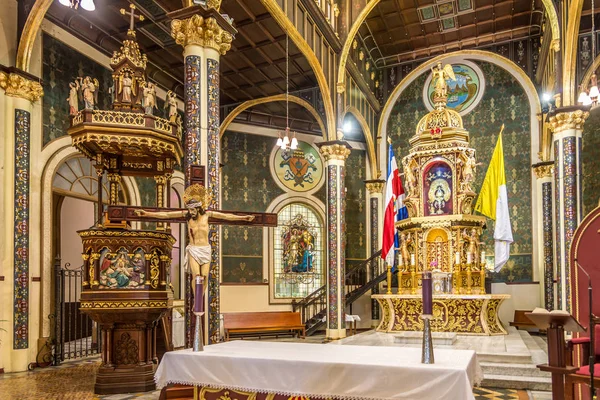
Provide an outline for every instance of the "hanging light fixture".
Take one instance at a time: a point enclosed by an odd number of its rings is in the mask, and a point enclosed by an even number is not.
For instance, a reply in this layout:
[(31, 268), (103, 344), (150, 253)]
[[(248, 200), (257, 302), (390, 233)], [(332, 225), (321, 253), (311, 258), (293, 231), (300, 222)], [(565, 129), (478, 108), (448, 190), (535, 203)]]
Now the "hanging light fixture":
[(286, 95), (285, 99), (286, 103), (286, 126), (283, 138), (280, 132), (276, 145), (284, 151), (291, 150), (296, 150), (298, 147), (298, 142), (295, 132), (291, 133), (289, 125), (289, 37), (286, 32)]
[(87, 11), (94, 11), (95, 9), (95, 5), (93, 0), (58, 0), (61, 5), (76, 9), (80, 6), (81, 6), (81, 8)]
[(95, 9), (95, 5), (93, 0), (81, 0), (80, 4), (83, 9), (87, 11), (94, 11)]
[[(590, 106), (595, 107), (598, 103), (598, 98), (600, 97), (600, 93), (597, 81), (597, 77), (594, 70), (594, 72), (591, 77), (590, 82), (590, 86), (588, 90), (582, 84), (580, 87), (580, 93), (577, 102), (585, 106)], [(591, 6), (592, 32), (592, 57), (595, 57), (596, 53), (596, 44), (595, 21), (595, 0), (592, 0)]]

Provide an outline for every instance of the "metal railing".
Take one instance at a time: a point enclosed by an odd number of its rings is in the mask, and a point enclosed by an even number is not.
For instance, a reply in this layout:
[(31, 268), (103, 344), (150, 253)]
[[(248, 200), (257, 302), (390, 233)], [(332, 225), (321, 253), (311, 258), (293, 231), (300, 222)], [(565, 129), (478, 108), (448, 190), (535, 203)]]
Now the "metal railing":
[(59, 257), (55, 264), (55, 326), (54, 339), (55, 343), (54, 354), (54, 365), (59, 365), (62, 361), (90, 356), (98, 353), (101, 346), (100, 333), (89, 315), (80, 312), (80, 297), (82, 286), (84, 270), (83, 266), (72, 268), (69, 262), (62, 266)]
[[(386, 271), (380, 258), (381, 251), (378, 251), (366, 260), (348, 270), (345, 274), (344, 299), (345, 306), (350, 306), (365, 293), (370, 290), (378, 292), (379, 283), (386, 279)], [(326, 285), (323, 285), (300, 301), (292, 301), (293, 312), (300, 311), (302, 320), (305, 322), (307, 335), (312, 335), (324, 324), (327, 305), (327, 296)]]

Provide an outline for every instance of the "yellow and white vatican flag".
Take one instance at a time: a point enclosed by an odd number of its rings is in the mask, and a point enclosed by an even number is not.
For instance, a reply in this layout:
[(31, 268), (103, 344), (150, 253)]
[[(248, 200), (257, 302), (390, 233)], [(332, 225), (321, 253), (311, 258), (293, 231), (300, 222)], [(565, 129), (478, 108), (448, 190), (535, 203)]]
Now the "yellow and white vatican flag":
[(506, 182), (503, 151), (502, 138), (503, 125), (480, 192), (479, 197), (475, 206), (475, 210), (495, 221), (494, 237), (495, 241), (495, 271), (498, 272), (504, 265), (508, 261), (510, 253), (510, 245), (513, 241), (513, 237), (510, 220)]

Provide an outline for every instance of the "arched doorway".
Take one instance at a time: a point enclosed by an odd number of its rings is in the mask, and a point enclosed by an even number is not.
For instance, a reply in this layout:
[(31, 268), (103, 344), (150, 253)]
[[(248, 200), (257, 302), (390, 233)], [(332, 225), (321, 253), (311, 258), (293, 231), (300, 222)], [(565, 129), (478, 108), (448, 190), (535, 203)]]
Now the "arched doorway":
[[(52, 240), (56, 263), (53, 277), (54, 297), (53, 301), (55, 321), (55, 329), (54, 336), (56, 340), (55, 362), (84, 357), (97, 353), (99, 346), (99, 339), (95, 324), (88, 316), (81, 313), (79, 301), (82, 283), (86, 279), (82, 272), (82, 249), (78, 231), (87, 229), (96, 224), (94, 217), (96, 215), (98, 190), (104, 190), (104, 198), (108, 198), (108, 186), (99, 187), (96, 170), (90, 160), (82, 156), (78, 155), (66, 159), (58, 166), (52, 179)], [(121, 187), (119, 194), (119, 203), (128, 204), (126, 191)]]

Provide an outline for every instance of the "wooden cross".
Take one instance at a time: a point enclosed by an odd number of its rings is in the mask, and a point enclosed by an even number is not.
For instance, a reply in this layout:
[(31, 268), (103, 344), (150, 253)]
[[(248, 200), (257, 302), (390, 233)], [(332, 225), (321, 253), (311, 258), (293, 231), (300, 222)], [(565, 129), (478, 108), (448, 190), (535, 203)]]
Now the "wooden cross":
[(144, 16), (140, 14), (139, 15), (135, 14), (135, 11), (136, 7), (134, 4), (130, 4), (130, 8), (131, 10), (132, 11), (128, 12), (124, 9), (120, 9), (120, 13), (123, 15), (130, 15), (130, 25), (129, 30), (132, 31), (134, 30), (134, 24), (136, 17), (140, 21), (144, 21)]
[[(142, 206), (118, 206), (110, 205), (107, 214), (108, 220), (112, 223), (119, 223), (123, 221), (167, 222), (176, 223), (186, 223), (187, 221), (185, 217), (166, 219), (161, 219), (144, 216), (139, 216), (135, 214), (135, 210), (142, 210), (154, 212), (163, 212), (184, 211), (187, 209), (175, 208), (141, 207)], [(245, 212), (234, 211), (214, 210), (210, 209), (206, 211), (216, 211), (229, 214), (240, 215), (250, 215), (254, 216), (254, 221), (226, 221), (217, 219), (209, 218), (209, 224), (216, 225), (237, 225), (252, 226), (277, 227), (277, 214), (271, 213)]]

